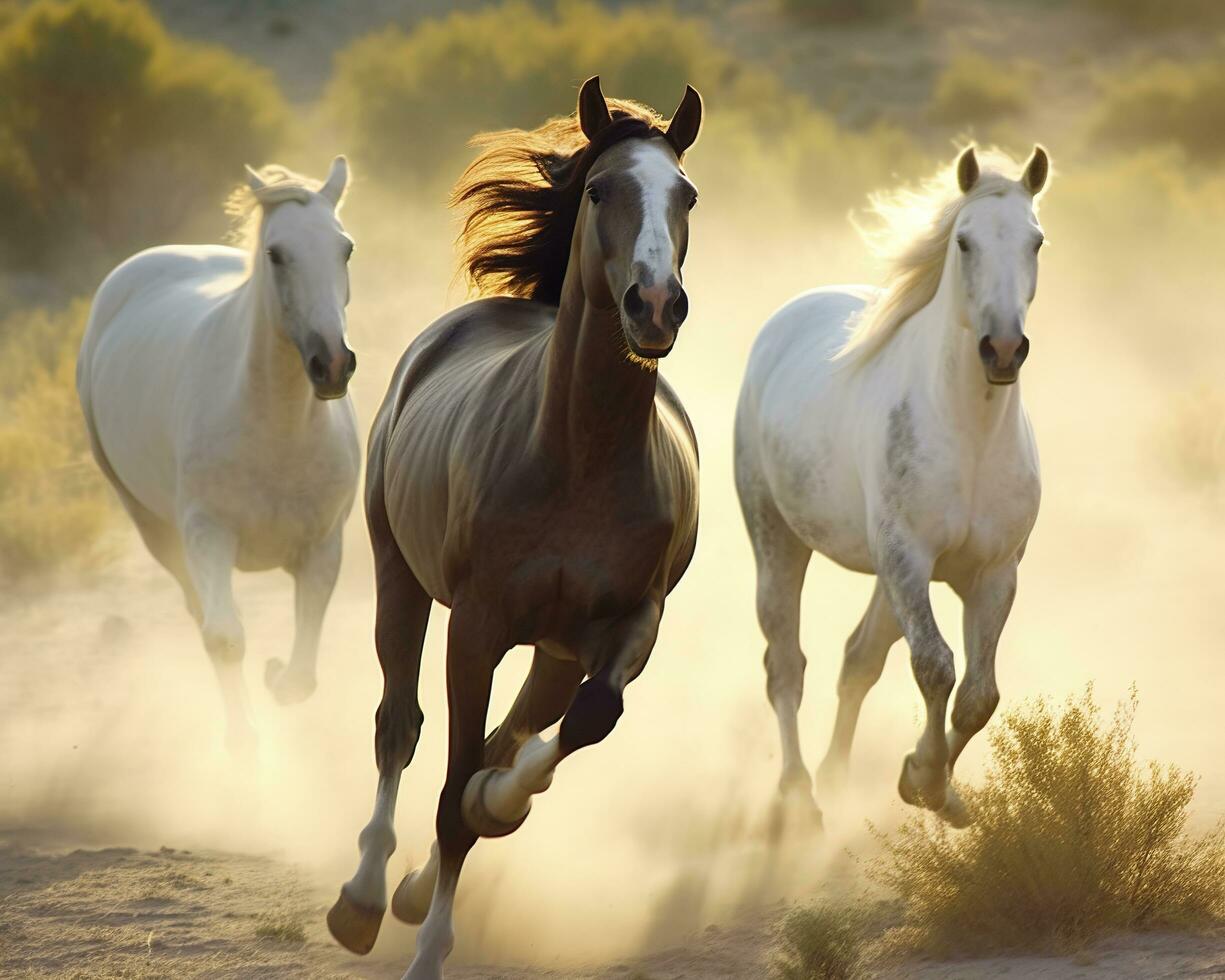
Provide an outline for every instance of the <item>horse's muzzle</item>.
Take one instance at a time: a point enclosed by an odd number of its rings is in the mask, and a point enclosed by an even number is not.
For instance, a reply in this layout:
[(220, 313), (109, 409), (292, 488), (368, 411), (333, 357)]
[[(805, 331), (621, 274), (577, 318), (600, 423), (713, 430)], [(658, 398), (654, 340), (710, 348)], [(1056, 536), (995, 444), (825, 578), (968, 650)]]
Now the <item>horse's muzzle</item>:
[(316, 397), (322, 400), (329, 400), (343, 397), (347, 392), (348, 384), (356, 369), (356, 354), (345, 345), (337, 354), (329, 358), (322, 352), (311, 353), (306, 359), (306, 370)]
[(1030, 347), (1029, 339), (1022, 334), (1018, 337), (996, 338), (991, 336), (983, 337), (979, 345), (979, 353), (985, 369), (987, 381), (995, 385), (1007, 385), (1015, 383), (1018, 379), (1021, 366), (1027, 358)]

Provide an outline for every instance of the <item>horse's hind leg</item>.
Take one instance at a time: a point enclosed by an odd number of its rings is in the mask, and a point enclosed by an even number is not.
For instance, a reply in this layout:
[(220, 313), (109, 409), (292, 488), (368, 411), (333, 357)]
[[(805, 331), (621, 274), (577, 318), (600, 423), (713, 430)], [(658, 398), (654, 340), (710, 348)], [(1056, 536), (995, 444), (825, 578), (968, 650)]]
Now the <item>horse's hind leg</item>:
[(182, 538), (187, 569), (200, 604), (200, 628), (204, 643), (216, 671), (227, 715), (227, 744), (231, 751), (239, 753), (249, 750), (257, 739), (250, 719), (247, 696), (242, 674), (242, 661), (245, 650), (245, 636), (232, 593), (232, 575), (238, 548), (237, 536), (202, 512), (194, 511), (187, 514), (182, 524)]
[[(576, 690), (583, 679), (583, 668), (576, 662), (559, 660), (536, 648), (530, 671), (515, 701), (501, 725), (485, 740), (484, 767), (497, 769), (510, 766), (524, 743), (559, 720), (573, 701)], [(410, 924), (420, 924), (428, 912), (438, 872), (438, 849), (435, 843), (425, 864), (405, 876), (392, 898), (392, 910), (396, 917)]]
[(265, 683), (278, 702), (283, 705), (298, 703), (311, 695), (316, 688), (316, 665), (323, 619), (340, 571), (342, 544), (342, 530), (338, 527), (326, 538), (315, 545), (293, 569), (295, 581), (295, 609), (296, 627), (292, 654), (288, 666), (277, 658), (270, 659), (266, 666)]
[(375, 755), (379, 776), (373, 815), (359, 836), (360, 861), (356, 874), (345, 886), (327, 918), (331, 933), (344, 947), (363, 955), (373, 947), (386, 907), (386, 865), (395, 848), (394, 815), (401, 774), (414, 756), (424, 718), (418, 700), (418, 683), (422, 648), (432, 601), (406, 564), (390, 532), (381, 503), (371, 508), (370, 523), (376, 562), (377, 605), (375, 635), (376, 648), (384, 676), (384, 694), (376, 713)]
[(863, 618), (847, 641), (838, 686), (839, 701), (832, 739), (827, 754), (818, 769), (818, 789), (822, 794), (839, 792), (844, 784), (853, 739), (862, 703), (868, 692), (881, 676), (889, 649), (903, 635), (882, 585), (878, 579)]
[(798, 728), (798, 713), (802, 699), (806, 658), (801, 649), (799, 637), (801, 593), (811, 551), (789, 528), (768, 500), (746, 501), (744, 505), (745, 516), (755, 556), (757, 572), (756, 605), (759, 624), (768, 644), (764, 659), (767, 677), (767, 696), (777, 716), (782, 750), (781, 794), (785, 803), (797, 802), (802, 809), (812, 810), (817, 821), (821, 818), (812, 797), (812, 781), (803, 759)]

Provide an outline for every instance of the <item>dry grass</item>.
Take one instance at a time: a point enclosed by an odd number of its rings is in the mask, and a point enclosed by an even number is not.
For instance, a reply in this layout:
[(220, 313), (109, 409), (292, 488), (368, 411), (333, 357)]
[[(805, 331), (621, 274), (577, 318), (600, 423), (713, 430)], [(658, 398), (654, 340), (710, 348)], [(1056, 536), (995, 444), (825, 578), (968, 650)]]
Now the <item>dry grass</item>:
[(305, 927), (300, 916), (294, 912), (281, 910), (259, 916), (254, 932), (256, 938), (285, 943), (304, 943), (306, 939)]
[(816, 905), (794, 909), (785, 916), (778, 928), (775, 953), (771, 965), (772, 980), (860, 980), (870, 975), (867, 963), (870, 940), (883, 929), (884, 919), (880, 911), (866, 904), (838, 904), (827, 902)]
[(85, 301), (78, 301), (57, 314), (38, 309), (10, 316), (0, 323), (0, 363), (21, 367), (7, 372), (0, 384), (0, 582), (38, 578), (59, 569), (86, 565), (96, 556), (98, 543), (114, 513), (107, 486), (93, 464), (75, 391), (75, 357), (87, 313)]
[(1181, 769), (1139, 763), (1131, 733), (1137, 703), (1134, 695), (1105, 720), (1089, 690), (1057, 707), (1041, 699), (1006, 714), (991, 731), (992, 763), (982, 786), (965, 793), (977, 822), (965, 832), (953, 831), (927, 814), (913, 818), (884, 842), (887, 854), (873, 875), (900, 895), (904, 908), (904, 945), (935, 955), (1024, 949), (1070, 950), (1109, 932), (1140, 929), (1198, 930), (1219, 924), (1225, 916), (1225, 826), (1198, 837), (1186, 831), (1196, 778)]

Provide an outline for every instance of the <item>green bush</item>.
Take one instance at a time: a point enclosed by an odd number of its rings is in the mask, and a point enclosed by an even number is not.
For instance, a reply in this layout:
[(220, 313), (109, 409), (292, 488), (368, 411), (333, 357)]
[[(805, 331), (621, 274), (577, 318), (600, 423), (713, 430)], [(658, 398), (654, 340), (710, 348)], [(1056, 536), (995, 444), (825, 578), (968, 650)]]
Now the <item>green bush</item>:
[(43, 575), (63, 567), (79, 566), (94, 557), (98, 543), (114, 512), (109, 490), (93, 463), (75, 391), (75, 361), (88, 310), (88, 303), (81, 299), (55, 315), (39, 308), (10, 316), (0, 322), (0, 362), (11, 367), (0, 374), (0, 581), (9, 582)]
[(330, 113), (346, 133), (346, 145), (372, 172), (397, 181), (418, 169), (433, 170), (462, 154), (469, 138), (481, 131), (514, 127), (533, 128), (549, 118), (573, 112), (579, 84), (599, 72), (605, 94), (639, 99), (667, 114), (679, 103), (686, 83), (714, 85), (721, 72), (733, 70), (725, 54), (710, 44), (704, 24), (661, 9), (629, 8), (614, 13), (588, 1), (563, 4), (555, 11), (543, 10), (520, 0), (424, 22), (408, 34), (395, 26), (356, 41), (337, 55), (335, 74), (325, 97)]
[(1176, 144), (1192, 161), (1215, 165), (1225, 158), (1225, 63), (1219, 57), (1191, 63), (1163, 61), (1137, 71), (1129, 71), (1109, 83), (1104, 94), (1104, 103), (1096, 128), (1096, 135), (1105, 142), (1127, 149), (1141, 148), (1156, 143)]
[(1002, 67), (979, 54), (967, 53), (953, 58), (937, 79), (928, 113), (933, 122), (960, 127), (967, 126), (985, 128), (1003, 119), (1018, 116), (1026, 111), (1030, 103), (1029, 85), (1025, 69), (1016, 66)]
[(789, 91), (774, 72), (743, 63), (714, 41), (702, 21), (677, 15), (666, 7), (630, 7), (614, 12), (584, 1), (561, 4), (554, 12), (512, 0), (501, 5), (423, 23), (410, 34), (393, 28), (357, 41), (338, 55), (336, 74), (326, 96), (328, 111), (345, 133), (345, 144), (364, 167), (394, 186), (410, 186), (415, 179), (451, 181), (468, 156), (467, 143), (477, 132), (512, 127), (534, 128), (550, 117), (572, 112), (580, 81), (598, 71), (606, 94), (639, 99), (668, 114), (675, 108), (688, 82), (700, 89), (708, 106), (702, 140), (686, 164), (705, 192), (717, 193), (725, 209), (803, 204), (821, 212), (843, 214), (868, 191), (917, 170), (918, 155), (911, 140), (896, 128), (849, 132), (805, 98)]
[(263, 163), (284, 136), (288, 119), (287, 109), (269, 74), (220, 49), (186, 43), (170, 37), (144, 5), (130, 0), (35, 0), (0, 29), (0, 210), (6, 215), (0, 231), (0, 253), (8, 264), (37, 269), (55, 261), (64, 269), (81, 268), (81, 284), (92, 283), (100, 269), (140, 247), (159, 243), (181, 230), (188, 217), (213, 206), (240, 175), (243, 162)]
[(1108, 932), (1150, 928), (1194, 929), (1218, 926), (1225, 915), (1225, 826), (1199, 837), (1185, 831), (1196, 779), (1178, 768), (1139, 764), (1131, 733), (1137, 703), (1134, 695), (1106, 722), (1088, 690), (1056, 710), (1042, 699), (1005, 715), (990, 731), (992, 761), (983, 785), (964, 794), (976, 822), (965, 831), (954, 831), (930, 815), (912, 817), (894, 836), (885, 838), (886, 856), (873, 873), (903, 900), (906, 942), (913, 948), (941, 956), (953, 952), (983, 953), (1012, 949), (1069, 949)]

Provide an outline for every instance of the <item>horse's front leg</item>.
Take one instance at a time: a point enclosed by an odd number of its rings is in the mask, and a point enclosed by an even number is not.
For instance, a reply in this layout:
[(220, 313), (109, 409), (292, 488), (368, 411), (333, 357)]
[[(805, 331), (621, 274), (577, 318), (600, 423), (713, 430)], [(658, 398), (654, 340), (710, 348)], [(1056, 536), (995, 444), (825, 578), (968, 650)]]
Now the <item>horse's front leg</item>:
[(1016, 594), (1017, 564), (1014, 559), (1003, 564), (981, 571), (970, 588), (961, 593), (964, 605), (963, 626), (966, 657), (966, 673), (958, 688), (952, 715), (952, 724), (947, 734), (950, 772), (968, 741), (987, 724), (998, 704), (999, 698), (995, 672), (995, 656), (998, 642)]
[(323, 619), (337, 580), (341, 563), (342, 531), (338, 526), (328, 537), (314, 545), (291, 570), (295, 580), (295, 603), (296, 625), (293, 649), (288, 665), (278, 658), (269, 659), (266, 667), (265, 683), (277, 701), (283, 705), (299, 703), (315, 691), (317, 658)]
[(642, 671), (655, 643), (662, 614), (662, 603), (653, 597), (628, 616), (607, 623), (593, 624), (576, 653), (592, 675), (580, 685), (562, 721), (559, 733), (547, 742), (536, 735), (523, 744), (510, 768), (486, 768), (475, 774), (464, 792), (464, 817), (472, 831), (482, 836), (502, 836), (515, 830), (528, 815), (532, 797), (548, 788), (559, 762), (577, 749), (600, 742), (609, 735), (623, 711), (623, 689)]
[(447, 680), (449, 715), (448, 773), (440, 798), (436, 822), (437, 838), (436, 878), (429, 910), (419, 931), (415, 956), (404, 980), (442, 980), (444, 961), (454, 945), (453, 907), (462, 865), (479, 836), (468, 826), (463, 811), (465, 788), (483, 764), (486, 723), (494, 668), (507, 648), (504, 631), (488, 614), (481, 604), (458, 601), (453, 609), (448, 631)]
[(933, 564), (920, 545), (893, 523), (882, 528), (879, 536), (878, 575), (884, 585), (898, 622), (910, 647), (913, 673), (926, 705), (926, 725), (914, 752), (906, 757), (899, 782), (899, 793), (907, 803), (932, 809), (953, 824), (965, 822), (964, 808), (949, 784), (949, 748), (945, 730), (948, 700), (956, 680), (953, 653), (939, 631), (930, 602), (929, 590)]
[(257, 738), (250, 717), (247, 695), (242, 673), (242, 661), (245, 650), (245, 637), (232, 592), (232, 575), (238, 551), (237, 535), (201, 510), (189, 510), (180, 522), (186, 566), (200, 604), (200, 628), (204, 644), (216, 671), (227, 716), (227, 747), (234, 753), (249, 752), (254, 746)]

